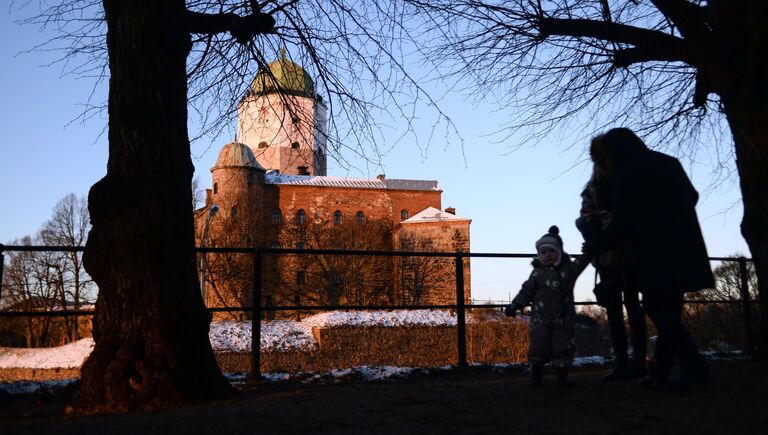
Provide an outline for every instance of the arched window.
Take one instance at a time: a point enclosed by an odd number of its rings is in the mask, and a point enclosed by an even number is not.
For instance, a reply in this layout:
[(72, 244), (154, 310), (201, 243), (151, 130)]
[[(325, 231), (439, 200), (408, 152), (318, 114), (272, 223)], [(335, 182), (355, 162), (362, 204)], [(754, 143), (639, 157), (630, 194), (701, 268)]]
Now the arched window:
[(405, 220), (409, 219), (410, 215), (409, 211), (407, 209), (403, 209), (400, 213), (401, 220)]
[(282, 214), (280, 209), (275, 209), (272, 211), (271, 220), (272, 224), (276, 224), (278, 225), (282, 224)]
[(291, 147), (294, 149), (299, 149), (300, 147), (300, 146), (299, 142), (294, 141), (293, 143), (292, 141)]
[(268, 143), (265, 141), (263, 141), (258, 144), (258, 148), (263, 149), (268, 147)]
[(218, 183), (214, 183), (213, 188), (213, 192), (214, 194), (218, 194)]
[(230, 217), (233, 219), (235, 219), (237, 216), (238, 211), (237, 206), (233, 206), (232, 208), (231, 206)]
[(296, 214), (296, 221), (297, 225), (302, 225), (306, 224), (307, 217), (306, 213), (303, 209), (299, 209)]
[(343, 222), (343, 215), (341, 211), (340, 210), (336, 210), (333, 215), (333, 221), (334, 225), (341, 225)]
[(358, 211), (356, 214), (356, 220), (357, 224), (361, 225), (365, 224), (365, 216), (363, 212), (362, 211)]

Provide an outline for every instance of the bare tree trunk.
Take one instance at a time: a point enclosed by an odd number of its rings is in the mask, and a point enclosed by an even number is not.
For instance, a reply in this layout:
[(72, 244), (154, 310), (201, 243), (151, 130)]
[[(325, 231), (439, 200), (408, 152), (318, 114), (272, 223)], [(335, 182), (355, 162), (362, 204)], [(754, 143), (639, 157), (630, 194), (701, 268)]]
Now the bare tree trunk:
[[(768, 357), (768, 145), (768, 134), (766, 134), (765, 123), (768, 118), (768, 110), (765, 106), (765, 102), (758, 102), (750, 98), (736, 98), (737, 102), (733, 103), (724, 98), (725, 110), (734, 138), (737, 168), (739, 173), (741, 190), (743, 197), (744, 214), (741, 226), (741, 231), (751, 251), (757, 277), (760, 312), (760, 322), (757, 347), (758, 355), (764, 358)], [(754, 86), (753, 91), (759, 95), (764, 86)]]
[(209, 318), (202, 303), (195, 268), (191, 181), (193, 172), (187, 130), (186, 57), (190, 48), (190, 38), (184, 25), (185, 4), (183, 0), (156, 1), (152, 0), (104, 0), (110, 73), (109, 100), (109, 158), (107, 175), (93, 186), (89, 193), (89, 208), (92, 224), (84, 256), (85, 267), (100, 288), (94, 320), (95, 348), (83, 367), (79, 408), (84, 412), (114, 412), (163, 408), (228, 396), (232, 390), (217, 366), (208, 337)]

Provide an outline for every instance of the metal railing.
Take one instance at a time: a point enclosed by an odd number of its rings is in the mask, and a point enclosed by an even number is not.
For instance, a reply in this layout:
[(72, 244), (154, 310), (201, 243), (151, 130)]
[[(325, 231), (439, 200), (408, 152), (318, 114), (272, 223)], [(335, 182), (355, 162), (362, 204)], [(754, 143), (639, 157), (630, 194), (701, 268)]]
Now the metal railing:
[[(264, 306), (260, 303), (249, 306), (214, 308), (206, 308), (210, 312), (250, 312), (252, 320), (261, 319), (264, 311), (315, 310), (386, 310), (451, 309), (456, 310), (457, 320), (457, 356), (459, 368), (467, 368), (466, 327), (465, 311), (469, 308), (501, 308), (508, 304), (466, 304), (464, 291), (465, 279), (463, 263), (465, 258), (533, 258), (536, 254), (506, 253), (435, 252), (401, 251), (383, 251), (269, 248), (234, 248), (207, 247), (195, 249), (197, 253), (250, 254), (253, 260), (253, 275), (252, 291), (253, 301), (262, 301), (262, 279), (264, 254), (283, 255), (341, 255), (345, 256), (434, 257), (453, 258), (455, 263), (455, 277), (456, 303), (441, 305), (312, 305)], [(710, 257), (709, 261), (738, 262), (740, 274), (740, 300), (686, 300), (685, 304), (743, 304), (745, 336), (748, 352), (752, 351), (755, 345), (752, 327), (752, 304), (756, 302), (750, 299), (748, 284), (748, 274), (747, 263), (753, 260), (743, 257)], [(4, 262), (4, 252), (83, 252), (85, 247), (57, 246), (38, 246), (6, 245), (0, 244), (0, 293), (2, 289)], [(261, 378), (260, 363), (261, 321), (252, 321), (250, 380), (257, 380)], [(94, 315), (94, 310), (70, 310), (66, 311), (0, 311), (0, 317), (61, 317)], [(577, 301), (574, 305), (596, 305), (591, 301)]]

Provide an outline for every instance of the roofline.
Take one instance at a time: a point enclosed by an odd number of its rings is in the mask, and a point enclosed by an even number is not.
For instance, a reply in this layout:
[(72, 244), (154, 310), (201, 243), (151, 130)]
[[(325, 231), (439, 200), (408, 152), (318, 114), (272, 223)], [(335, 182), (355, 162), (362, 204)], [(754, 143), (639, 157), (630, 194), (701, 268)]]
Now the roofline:
[(429, 220), (413, 221), (409, 222), (405, 221), (398, 222), (402, 225), (415, 225), (429, 223), (442, 223), (463, 222), (467, 222), (471, 223), (472, 219), (468, 218), (455, 217), (457, 218), (443, 219), (435, 219)]
[(291, 184), (275, 183), (265, 182), (265, 185), (280, 186), (287, 186), (301, 188), (325, 188), (348, 189), (380, 191), (413, 192), (428, 192), (443, 193), (443, 189), (393, 189), (385, 187), (378, 188), (372, 187), (337, 186), (318, 185), (296, 184)]

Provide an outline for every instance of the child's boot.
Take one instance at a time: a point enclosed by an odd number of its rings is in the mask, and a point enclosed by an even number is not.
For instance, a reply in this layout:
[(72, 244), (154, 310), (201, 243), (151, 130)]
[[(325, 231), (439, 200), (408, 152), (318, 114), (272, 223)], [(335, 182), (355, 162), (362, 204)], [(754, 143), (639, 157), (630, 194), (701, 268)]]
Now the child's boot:
[(572, 388), (578, 385), (572, 381), (568, 380), (568, 367), (558, 367), (557, 370), (558, 388)]
[(539, 363), (533, 363), (530, 368), (530, 378), (531, 382), (534, 387), (538, 388), (542, 386), (543, 370), (543, 365)]

